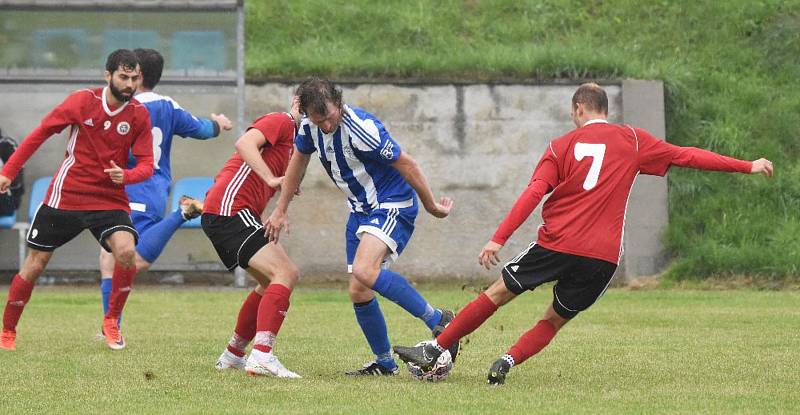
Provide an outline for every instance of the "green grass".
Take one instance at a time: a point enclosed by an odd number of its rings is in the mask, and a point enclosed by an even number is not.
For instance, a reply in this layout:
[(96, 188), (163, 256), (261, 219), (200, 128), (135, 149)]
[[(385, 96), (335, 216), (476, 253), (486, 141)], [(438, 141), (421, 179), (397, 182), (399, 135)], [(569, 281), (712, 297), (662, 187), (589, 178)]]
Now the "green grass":
[[(446, 382), (434, 384), (416, 382), (405, 373), (397, 378), (350, 379), (341, 374), (371, 358), (343, 289), (301, 288), (295, 294), (276, 351), (286, 365), (305, 377), (296, 381), (247, 377), (243, 372), (217, 372), (212, 366), (227, 340), (245, 291), (212, 291), (200, 289), (137, 290), (131, 298), (123, 321), (129, 348), (115, 353), (91, 338), (100, 325), (99, 297), (94, 289), (38, 288), (26, 309), (20, 326), (17, 353), (0, 353), (0, 406), (4, 414), (31, 413), (352, 413), (408, 414), (413, 413), (561, 413), (796, 413), (800, 408), (800, 354), (798, 292), (781, 291), (730, 291), (610, 290), (593, 309), (570, 323), (545, 351), (512, 371), (505, 387), (484, 385), (487, 366), (533, 324), (550, 299), (549, 289), (526, 295), (502, 309), (469, 339), (454, 371)], [(398, 344), (412, 344), (428, 335), (422, 324), (391, 303), (383, 301), (392, 340)], [(455, 290), (423, 285), (420, 289), (435, 303), (450, 307), (461, 307), (475, 296), (474, 289)]]
[(247, 1), (247, 73), (252, 78), (298, 79), (315, 73), (341, 79), (496, 81), (571, 79), (618, 79), (627, 77), (665, 80), (667, 103), (667, 137), (676, 144), (701, 147), (747, 159), (766, 157), (774, 160), (778, 176), (772, 181), (743, 176), (675, 170), (670, 176), (670, 223), (665, 242), (675, 261), (668, 276), (676, 280), (745, 274), (774, 279), (800, 275), (800, 217), (795, 213), (800, 203), (798, 126), (800, 122), (800, 94), (795, 81), (800, 78), (800, 0), (660, 1), (617, 0), (613, 1), (538, 0), (349, 1), (306, 0), (302, 2), (278, 0), (269, 2)]

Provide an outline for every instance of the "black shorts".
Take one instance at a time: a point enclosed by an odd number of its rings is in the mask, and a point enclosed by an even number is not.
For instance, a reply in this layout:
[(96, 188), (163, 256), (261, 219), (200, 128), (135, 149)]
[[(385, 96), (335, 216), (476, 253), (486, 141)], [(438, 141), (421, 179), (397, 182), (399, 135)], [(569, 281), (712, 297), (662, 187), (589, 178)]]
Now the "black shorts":
[(533, 290), (540, 285), (547, 282), (558, 281), (553, 288), (553, 308), (562, 318), (571, 319), (580, 312), (590, 307), (606, 290), (618, 265), (603, 260), (553, 251), (542, 247), (534, 243), (504, 266), (502, 273), (505, 285), (509, 290), (518, 295), (528, 290)]
[(138, 233), (133, 227), (129, 214), (123, 210), (75, 211), (71, 210), (57, 209), (42, 204), (37, 210), (27, 235), (26, 240), (28, 247), (42, 251), (53, 251), (76, 237), (85, 229), (89, 229), (106, 252), (112, 252), (105, 239), (116, 231), (125, 231), (133, 234), (135, 241), (138, 241)]
[(230, 271), (234, 270), (237, 265), (247, 269), (250, 259), (268, 242), (261, 222), (258, 216), (253, 214), (249, 209), (243, 209), (233, 216), (223, 216), (207, 213), (202, 214), (201, 221), (201, 226), (217, 252), (225, 267)]

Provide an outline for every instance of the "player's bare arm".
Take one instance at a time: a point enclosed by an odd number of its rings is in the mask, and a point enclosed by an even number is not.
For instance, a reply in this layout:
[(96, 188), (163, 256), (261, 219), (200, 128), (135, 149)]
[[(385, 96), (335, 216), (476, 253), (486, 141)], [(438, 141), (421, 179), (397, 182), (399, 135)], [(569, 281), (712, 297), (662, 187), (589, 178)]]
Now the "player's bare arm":
[(289, 204), (299, 188), (310, 160), (310, 155), (301, 152), (295, 149), (289, 162), (283, 181), (282, 188), (286, 191), (281, 191), (279, 199), (272, 213), (264, 224), (268, 241), (278, 241), (281, 231), (285, 227), (288, 235), (289, 231), (289, 222), (287, 212)]
[(425, 176), (418, 164), (408, 153), (402, 152), (397, 160), (391, 164), (405, 179), (409, 184), (418, 194), (421, 202), (427, 211), (432, 215), (438, 218), (443, 218), (448, 216), (453, 206), (454, 202), (451, 198), (445, 197), (441, 197), (438, 202), (436, 201)]
[(235, 145), (237, 151), (248, 166), (270, 187), (276, 189), (280, 189), (283, 179), (275, 175), (261, 157), (261, 147), (268, 144), (265, 137), (261, 131), (256, 128), (251, 128), (243, 135), (238, 139)]
[(0, 175), (0, 193), (6, 193), (12, 182), (9, 178), (1, 174)]

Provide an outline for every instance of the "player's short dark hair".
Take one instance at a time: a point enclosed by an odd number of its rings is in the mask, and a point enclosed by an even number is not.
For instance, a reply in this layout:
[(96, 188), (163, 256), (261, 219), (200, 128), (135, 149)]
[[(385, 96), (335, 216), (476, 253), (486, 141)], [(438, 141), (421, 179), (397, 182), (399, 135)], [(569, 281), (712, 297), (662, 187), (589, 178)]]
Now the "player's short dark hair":
[(109, 73), (112, 73), (121, 67), (127, 70), (135, 70), (135, 69), (139, 62), (134, 52), (128, 49), (117, 49), (108, 55), (105, 68)]
[(138, 60), (142, 74), (142, 84), (144, 88), (152, 90), (159, 83), (162, 73), (164, 65), (164, 60), (162, 55), (158, 51), (151, 49), (138, 48), (134, 50), (134, 52)]
[(574, 108), (578, 103), (582, 104), (589, 110), (606, 114), (608, 113), (608, 98), (604, 89), (596, 83), (584, 83), (577, 89), (572, 98), (572, 107)]
[(342, 90), (328, 79), (313, 77), (302, 82), (298, 87), (295, 94), (300, 100), (300, 112), (307, 115), (309, 110), (320, 116), (327, 115), (327, 102), (329, 102), (338, 108), (342, 108)]

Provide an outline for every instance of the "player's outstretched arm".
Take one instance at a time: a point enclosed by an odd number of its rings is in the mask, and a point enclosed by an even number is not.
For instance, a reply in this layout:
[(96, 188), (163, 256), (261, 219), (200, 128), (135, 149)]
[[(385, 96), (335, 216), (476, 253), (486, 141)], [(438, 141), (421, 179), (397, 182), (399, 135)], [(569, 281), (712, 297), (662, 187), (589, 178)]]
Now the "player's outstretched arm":
[(8, 190), (12, 181), (7, 177), (1, 174), (0, 175), (0, 193), (6, 193)]
[(289, 224), (287, 212), (288, 206), (295, 194), (299, 194), (299, 189), (310, 159), (310, 155), (302, 153), (295, 148), (287, 168), (286, 174), (283, 178), (282, 189), (279, 199), (273, 211), (265, 223), (265, 230), (268, 241), (278, 241), (283, 227), (289, 234)]
[(410, 156), (406, 152), (402, 152), (397, 160), (390, 164), (399, 171), (399, 172), (417, 193), (425, 209), (432, 215), (438, 218), (443, 218), (449, 215), (454, 203), (452, 199), (447, 197), (443, 197), (437, 202), (424, 174), (416, 161)]

